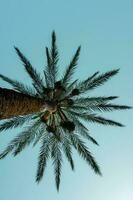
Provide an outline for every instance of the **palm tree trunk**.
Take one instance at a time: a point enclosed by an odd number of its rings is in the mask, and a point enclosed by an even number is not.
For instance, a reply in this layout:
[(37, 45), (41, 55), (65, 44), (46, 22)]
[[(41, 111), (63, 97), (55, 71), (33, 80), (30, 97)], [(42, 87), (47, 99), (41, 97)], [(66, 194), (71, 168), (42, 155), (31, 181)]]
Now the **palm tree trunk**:
[(5, 119), (13, 117), (20, 115), (25, 115), (35, 113), (40, 111), (44, 104), (43, 100), (20, 93), (13, 90), (2, 88), (0, 88), (0, 119)]

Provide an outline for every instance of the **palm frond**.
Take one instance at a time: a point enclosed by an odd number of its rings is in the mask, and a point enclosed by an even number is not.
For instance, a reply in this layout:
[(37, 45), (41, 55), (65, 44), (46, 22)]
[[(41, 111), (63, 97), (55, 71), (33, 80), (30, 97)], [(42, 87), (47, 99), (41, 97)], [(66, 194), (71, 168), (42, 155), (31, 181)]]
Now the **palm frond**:
[[(44, 74), (46, 86), (48, 88), (52, 87), (51, 86), (51, 79), (48, 74), (48, 72), (44, 70)], [(51, 76), (51, 75), (50, 74), (50, 76)]]
[(22, 133), (10, 142), (5, 150), (1, 153), (0, 154), (0, 159), (3, 159), (5, 157), (11, 152), (15, 149), (14, 155), (17, 155), (19, 151), (20, 152), (23, 148), (24, 150), (24, 148), (26, 145), (27, 140), (28, 136), (27, 133), (23, 132)]
[(40, 125), (40, 121), (39, 120), (35, 122), (31, 125), (24, 131), (17, 136), (16, 137), (16, 138), (11, 141), (7, 147), (0, 155), (0, 159), (2, 159), (6, 156), (11, 152), (14, 150), (14, 154), (13, 152), (14, 156), (15, 156), (19, 153), (28, 145), (33, 141), (35, 137), (37, 132)]
[(84, 82), (84, 83), (88, 83), (88, 81), (90, 81), (96, 77), (99, 73), (99, 71), (96, 72), (91, 76), (87, 78)]
[(85, 138), (86, 139), (90, 141), (96, 145), (99, 145), (97, 141), (92, 137), (90, 136), (89, 131), (83, 124), (75, 115), (70, 112), (69, 111), (69, 115), (67, 112), (68, 117), (73, 121), (76, 127), (75, 133), (76, 132), (78, 134), (79, 134)]
[(49, 51), (48, 47), (46, 47), (46, 54), (47, 62), (46, 69), (44, 71), (45, 81), (48, 88), (49, 88), (53, 87), (53, 83), (52, 68), (52, 63)]
[(50, 150), (49, 145), (50, 138), (46, 137), (48, 138), (43, 138), (42, 143), (42, 145), (40, 149), (40, 152), (38, 160), (38, 165), (36, 177), (36, 182), (38, 182), (38, 184), (41, 180), (43, 176), (45, 168), (46, 168), (47, 161), (49, 157)]
[(59, 55), (56, 43), (56, 35), (54, 31), (52, 33), (52, 38), (51, 53), (51, 63), (52, 61), (51, 65), (52, 69), (51, 67), (51, 71), (53, 78), (53, 82), (55, 83), (57, 76), (58, 71), (57, 66), (58, 61), (59, 57)]
[(95, 173), (101, 175), (101, 172), (99, 167), (94, 158), (91, 154), (88, 149), (85, 145), (83, 141), (80, 139), (78, 135), (74, 134), (70, 134), (71, 141), (73, 145), (78, 152), (82, 157), (91, 167), (94, 171)]
[(118, 122), (108, 119), (106, 119), (102, 117), (95, 114), (81, 113), (76, 112), (72, 111), (68, 111), (72, 114), (75, 115), (79, 118), (85, 121), (96, 123), (103, 124), (103, 125), (107, 125), (116, 126), (123, 127), (124, 125)]
[(58, 64), (59, 55), (56, 43), (56, 36), (54, 30), (52, 33), (52, 39), (50, 52), (47, 46), (46, 49), (46, 55), (47, 61), (46, 70), (44, 72), (45, 76), (45, 80), (47, 84), (48, 87), (54, 87), (55, 82), (56, 82), (58, 71), (57, 62)]
[[(69, 108), (70, 111), (74, 111), (82, 113), (86, 111), (91, 110), (90, 107), (89, 106), (87, 107), (85, 106), (79, 106), (75, 105), (70, 107)], [(89, 107), (89, 109), (87, 109), (88, 107)]]
[(81, 91), (85, 89), (88, 85), (88, 82), (92, 81), (99, 73), (99, 71), (96, 72), (92, 75), (88, 77), (88, 78), (83, 81), (80, 81), (78, 85), (77, 84), (77, 88)]
[(100, 104), (96, 105), (91, 105), (86, 108), (92, 111), (96, 111), (97, 110), (103, 112), (107, 111), (120, 110), (130, 109), (131, 107), (125, 105), (121, 105), (107, 104)]
[(81, 105), (79, 106), (83, 105), (86, 106), (90, 104), (92, 101), (92, 103), (101, 104), (109, 102), (111, 100), (113, 100), (119, 97), (115, 96), (109, 96), (107, 97), (81, 97), (74, 100), (74, 104), (77, 105)]
[(97, 145), (99, 145), (97, 141), (91, 136), (90, 135), (88, 130), (79, 120), (75, 120), (75, 124), (77, 127), (77, 133), (81, 133), (79, 134), (93, 143)]
[(32, 142), (33, 142), (33, 141), (38, 134), (38, 133), (40, 129), (40, 124), (41, 124), (40, 120), (38, 120), (35, 122), (26, 129), (22, 134), (22, 137), (21, 135), (16, 138), (17, 140), (16, 139), (16, 144), (14, 148), (15, 148), (14, 152), (13, 153), (14, 156), (18, 155), (24, 148)]
[(70, 93), (75, 87), (77, 83), (78, 79), (72, 82), (72, 83), (68, 85), (67, 89), (69, 92)]
[(1, 153), (0, 154), (0, 159), (3, 159), (4, 158), (13, 150), (14, 146), (13, 144), (9, 144), (7, 148)]
[(78, 79), (74, 81), (70, 84), (68, 86), (65, 90), (65, 91), (62, 92), (59, 98), (59, 100), (60, 100), (69, 95), (70, 95), (70, 94), (72, 91), (76, 86)]
[(112, 76), (116, 75), (119, 71), (119, 69), (115, 69), (117, 70), (112, 70), (103, 74), (99, 75), (99, 76), (92, 79), (81, 83), (78, 87), (78, 88), (81, 94), (82, 93), (83, 93), (89, 90), (91, 90), (99, 86), (100, 86), (110, 79)]
[(58, 140), (57, 141), (55, 137), (54, 140), (54, 141), (52, 145), (51, 156), (53, 160), (54, 169), (55, 177), (56, 187), (59, 192), (60, 178), (61, 174), (62, 158), (60, 147)]
[(65, 73), (62, 80), (64, 86), (67, 86), (71, 79), (76, 67), (77, 63), (77, 62), (79, 58), (81, 47), (79, 46), (76, 52), (69, 65), (66, 69)]
[(48, 139), (48, 135), (49, 137), (50, 135), (51, 134), (47, 133), (46, 128), (46, 124), (42, 123), (41, 123), (36, 136), (33, 144), (33, 148), (42, 138), (44, 138)]
[(93, 80), (99, 73), (99, 71), (96, 72), (92, 75), (88, 77), (88, 78), (83, 81), (81, 81), (78, 85), (78, 89), (81, 90), (82, 90), (87, 87), (88, 83), (89, 82)]
[(105, 103), (106, 104), (101, 104), (92, 102), (91, 101), (88, 105), (80, 106), (77, 105), (73, 106), (70, 107), (70, 110), (81, 111), (79, 112), (88, 111), (92, 111), (90, 112), (97, 111), (103, 112), (107, 111), (105, 112), (109, 111), (120, 110), (130, 109), (131, 107), (124, 105), (107, 104)]
[(72, 170), (74, 170), (74, 162), (72, 157), (72, 153), (71, 144), (68, 138), (66, 137), (63, 138), (62, 146), (64, 153), (67, 159), (70, 164)]
[(32, 114), (29, 115), (19, 116), (9, 119), (5, 120), (1, 125), (0, 123), (0, 132), (5, 131), (9, 129), (16, 128), (21, 126), (25, 123), (30, 121), (34, 115)]
[(19, 81), (14, 80), (9, 78), (5, 76), (0, 74), (0, 78), (11, 85), (12, 85), (13, 89), (15, 89), (17, 91), (27, 95), (34, 96), (36, 95), (36, 93), (33, 88), (32, 88), (28, 86), (27, 86)]
[(42, 93), (44, 88), (43, 84), (44, 86), (44, 84), (42, 79), (39, 73), (33, 68), (31, 64), (28, 60), (17, 47), (14, 47), (19, 57), (23, 63), (25, 68), (25, 69), (29, 75), (33, 82), (33, 84), (35, 88), (37, 91), (37, 92)]

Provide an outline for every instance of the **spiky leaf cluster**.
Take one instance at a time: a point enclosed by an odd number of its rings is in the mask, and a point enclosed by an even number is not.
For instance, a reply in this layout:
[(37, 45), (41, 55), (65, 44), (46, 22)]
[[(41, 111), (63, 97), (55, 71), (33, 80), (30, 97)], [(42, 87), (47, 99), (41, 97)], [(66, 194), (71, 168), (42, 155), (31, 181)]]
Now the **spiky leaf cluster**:
[(55, 32), (53, 32), (51, 46), (50, 48), (46, 47), (46, 66), (43, 72), (43, 76), (39, 73), (37, 71), (19, 49), (15, 47), (17, 53), (24, 66), (25, 69), (32, 81), (32, 86), (28, 86), (15, 80), (9, 78), (0, 74), (0, 78), (4, 81), (8, 82), (13, 88), (17, 92), (43, 100), (44, 104), (38, 112), (33, 114), (29, 113), (23, 116), (19, 115), (3, 121), (0, 126), (0, 131), (11, 129), (26, 125), (24, 131), (17, 136), (9, 143), (7, 147), (0, 155), (0, 160), (10, 153), (11, 153), (15, 156), (19, 154), (25, 147), (32, 143), (34, 147), (39, 141), (41, 144), (38, 160), (38, 164), (36, 178), (37, 183), (42, 179), (47, 163), (48, 159), (52, 159), (54, 168), (56, 186), (58, 191), (59, 188), (63, 155), (63, 152), (70, 164), (72, 171), (74, 168), (74, 163), (72, 155), (72, 149), (75, 148), (79, 154), (87, 163), (93, 169), (95, 173), (101, 175), (101, 172), (99, 167), (83, 139), (86, 139), (95, 144), (98, 145), (97, 141), (91, 136), (84, 122), (91, 122), (105, 125), (118, 126), (124, 126), (120, 123), (103, 117), (97, 113), (108, 111), (128, 109), (130, 106), (121, 105), (117, 105), (110, 102), (118, 97), (114, 96), (103, 96), (91, 97), (90, 95), (86, 96), (84, 94), (102, 85), (119, 72), (118, 68), (101, 74), (97, 72), (83, 80), (85, 81), (72, 80), (79, 58), (81, 47), (79, 46), (62, 76), (62, 78), (58, 80), (58, 65), (59, 55), (56, 43), (56, 37)]

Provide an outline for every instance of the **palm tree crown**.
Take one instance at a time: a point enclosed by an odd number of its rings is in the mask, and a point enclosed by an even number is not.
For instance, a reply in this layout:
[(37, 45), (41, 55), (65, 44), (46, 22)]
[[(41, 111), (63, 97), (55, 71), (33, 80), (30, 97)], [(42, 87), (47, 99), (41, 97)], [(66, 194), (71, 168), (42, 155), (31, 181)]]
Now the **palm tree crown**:
[(32, 81), (32, 88), (20, 82), (9, 78), (3, 75), (0, 75), (1, 79), (9, 83), (14, 89), (10, 89), (0, 88), (0, 119), (3, 120), (0, 126), (0, 131), (3, 131), (21, 126), (27, 123), (27, 125), (23, 131), (9, 143), (7, 147), (0, 155), (0, 159), (4, 158), (7, 154), (11, 153), (15, 156), (19, 154), (23, 149), (31, 143), (35, 146), (39, 141), (41, 144), (38, 160), (38, 165), (36, 177), (36, 181), (39, 182), (42, 178), (47, 162), (50, 157), (53, 161), (57, 191), (59, 188), (62, 163), (62, 153), (64, 153), (73, 171), (74, 168), (74, 164), (72, 156), (72, 146), (76, 149), (82, 158), (89, 164), (96, 174), (102, 175), (98, 165), (82, 138), (89, 140), (95, 144), (98, 145), (97, 141), (90, 135), (87, 128), (84, 124), (84, 122), (92, 122), (107, 125), (123, 127), (121, 123), (108, 119), (102, 117), (96, 114), (97, 112), (101, 112), (125, 109), (131, 108), (129, 106), (112, 104), (110, 101), (116, 99), (118, 96), (100, 96), (94, 97), (86, 96), (85, 94), (103, 84), (118, 73), (119, 69), (112, 70), (102, 74), (97, 72), (83, 81), (77, 81), (79, 80), (72, 81), (72, 77), (76, 68), (81, 48), (80, 45), (77, 50), (65, 71), (61, 79), (58, 79), (58, 62), (59, 56), (56, 44), (56, 36), (54, 30), (52, 33), (52, 41), (51, 48), (46, 48), (46, 54), (47, 62), (46, 67), (43, 72), (43, 77), (34, 69), (30, 63), (16, 46), (15, 49)]

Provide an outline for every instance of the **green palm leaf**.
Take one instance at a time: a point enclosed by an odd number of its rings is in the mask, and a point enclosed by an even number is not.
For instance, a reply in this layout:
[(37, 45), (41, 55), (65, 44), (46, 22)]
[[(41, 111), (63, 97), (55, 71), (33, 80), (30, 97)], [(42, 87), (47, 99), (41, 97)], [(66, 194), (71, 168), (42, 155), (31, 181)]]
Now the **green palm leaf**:
[(56, 43), (56, 35), (54, 31), (52, 33), (52, 38), (51, 53), (51, 71), (53, 78), (53, 80), (54, 84), (57, 78), (58, 72), (57, 65), (59, 57), (59, 55)]
[(30, 87), (25, 85), (24, 84), (20, 82), (9, 78), (5, 76), (0, 74), (0, 78), (14, 87), (12, 88), (15, 89), (17, 91), (27, 95), (34, 96), (36, 95), (36, 93), (33, 88)]
[(45, 81), (48, 88), (52, 87), (53, 85), (52, 68), (51, 63), (52, 63), (49, 51), (48, 47), (46, 47), (46, 55), (47, 61), (46, 70), (44, 70)]
[(73, 134), (70, 135), (71, 141), (72, 143), (75, 148), (85, 161), (91, 166), (95, 173), (101, 175), (101, 172), (99, 167), (94, 158), (88, 150), (88, 149), (85, 145), (83, 141), (77, 136), (79, 135)]
[(62, 156), (59, 143), (58, 140), (57, 141), (54, 137), (54, 143), (53, 141), (51, 152), (51, 156), (53, 160), (54, 169), (55, 177), (56, 186), (57, 190), (59, 190), (60, 180), (61, 172), (62, 160)]
[(110, 79), (112, 76), (116, 75), (119, 71), (119, 69), (115, 70), (112, 70), (103, 74), (99, 75), (99, 76), (92, 79), (88, 79), (88, 81), (85, 81), (80, 84), (79, 84), (78, 88), (81, 94), (82, 93), (87, 92), (89, 90), (95, 89), (96, 87), (100, 86)]
[(68, 138), (66, 136), (62, 143), (62, 147), (65, 155), (67, 159), (70, 164), (72, 170), (74, 170), (74, 162), (72, 157), (72, 153), (71, 144)]
[(40, 182), (43, 176), (45, 168), (46, 168), (47, 160), (49, 158), (49, 154), (50, 150), (49, 146), (50, 142), (49, 144), (50, 139), (47, 137), (48, 138), (43, 138), (42, 145), (40, 149), (40, 152), (38, 161), (38, 165), (36, 177), (36, 182)]
[(46, 141), (49, 137), (49, 134), (47, 133), (46, 126), (45, 124), (41, 124), (39, 128), (36, 136), (34, 140), (33, 147), (39, 142), (41, 141), (39, 140), (42, 140), (43, 137), (43, 139), (46, 138)]
[(86, 139), (90, 141), (96, 145), (99, 145), (96, 140), (92, 137), (90, 136), (89, 131), (78, 118), (79, 117), (77, 117), (72, 113), (70, 111), (69, 115), (67, 112), (67, 114), (75, 124), (76, 126), (76, 130), (75, 131), (76, 133), (81, 135), (82, 136)]
[(0, 155), (0, 159), (2, 159), (6, 156), (12, 151), (15, 149), (14, 153), (13, 153), (15, 157), (18, 153), (19, 153), (28, 145), (33, 141), (37, 133), (38, 129), (40, 126), (40, 120), (39, 120), (35, 122), (27, 128), (27, 129), (17, 136), (16, 137), (16, 138), (11, 141), (7, 147)]
[(9, 119), (8, 119), (1, 124), (0, 125), (0, 132), (5, 131), (9, 129), (16, 128), (22, 126), (26, 123), (28, 122), (28, 124), (31, 119), (32, 121), (32, 117), (35, 115), (31, 114), (29, 115), (19, 116)]
[(79, 46), (76, 52), (71, 61), (69, 65), (66, 69), (65, 73), (62, 80), (64, 86), (67, 86), (71, 79), (76, 67), (77, 63), (77, 62), (79, 58), (81, 47), (82, 46)]
[(47, 46), (46, 48), (46, 52), (47, 64), (46, 69), (44, 73), (45, 73), (45, 80), (47, 84), (48, 87), (54, 87), (55, 82), (56, 82), (58, 71), (57, 62), (58, 64), (59, 55), (56, 43), (56, 35), (54, 31), (52, 33), (52, 39), (50, 52)]
[(80, 82), (78, 86), (77, 86), (80, 91), (81, 89), (81, 91), (85, 89), (88, 85), (88, 83), (92, 81), (95, 77), (98, 77), (96, 76), (100, 73), (98, 71), (96, 72), (92, 75), (90, 76), (85, 80)]
[(77, 127), (77, 133), (81, 133), (79, 134), (84, 137), (86, 139), (87, 139), (93, 143), (97, 145), (99, 145), (96, 140), (92, 137), (91, 137), (87, 128), (78, 120), (76, 120), (75, 123)]
[(116, 126), (122, 127), (125, 126), (120, 123), (109, 119), (106, 119), (95, 114), (82, 113), (78, 113), (73, 111), (68, 111), (72, 114), (75, 115), (79, 118), (85, 121), (96, 123), (103, 124), (103, 125), (107, 125)]
[(31, 64), (28, 60), (17, 47), (14, 47), (19, 57), (23, 63), (25, 68), (25, 69), (31, 78), (33, 82), (33, 85), (39, 94), (43, 92), (44, 86), (43, 86), (44, 84), (40, 75), (32, 66)]
[(47, 88), (51, 88), (52, 85), (51, 81), (52, 83), (51, 75), (50, 73), (50, 76), (48, 70), (44, 70), (44, 74), (46, 86)]
[(90, 104), (82, 106), (78, 106), (76, 105), (71, 107), (70, 110), (81, 111), (79, 112), (86, 111), (91, 111), (89, 112), (98, 111), (103, 112), (110, 111), (108, 112), (116, 110), (121, 110), (130, 109), (131, 107), (123, 105), (106, 104), (99, 104), (91, 102)]
[(106, 111), (121, 110), (130, 109), (131, 107), (123, 105), (119, 105), (109, 104), (98, 104), (100, 105), (96, 105), (88, 106), (87, 109), (89, 109), (93, 111), (97, 111), (96, 110), (104, 112)]
[(75, 99), (74, 103), (75, 101), (75, 105), (81, 105), (79, 106), (83, 105), (86, 106), (90, 104), (90, 103), (94, 103), (99, 104), (110, 102), (108, 101), (113, 100), (119, 97), (115, 96), (110, 96), (108, 97), (83, 97)]

